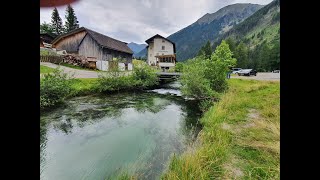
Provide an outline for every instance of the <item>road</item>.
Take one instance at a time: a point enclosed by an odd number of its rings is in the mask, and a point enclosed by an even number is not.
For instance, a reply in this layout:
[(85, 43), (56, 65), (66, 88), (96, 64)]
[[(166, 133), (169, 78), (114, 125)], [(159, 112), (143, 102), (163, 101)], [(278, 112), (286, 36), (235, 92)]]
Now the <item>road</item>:
[(257, 76), (241, 76), (235, 75), (231, 76), (231, 78), (242, 79), (246, 79), (259, 80), (276, 81), (280, 81), (280, 73), (276, 73), (268, 72), (267, 73), (263, 72), (259, 73), (258, 71)]
[[(60, 67), (65, 73), (74, 74), (74, 78), (98, 78), (98, 72), (94, 71), (82, 70), (75, 69), (63, 66), (61, 66)], [(231, 78), (244, 79), (263, 80), (276, 81), (280, 81), (280, 73), (264, 73), (260, 72), (262, 73), (257, 73), (257, 76), (241, 76), (235, 75), (231, 76)], [(40, 62), (40, 65), (43, 65), (48, 67), (55, 68), (59, 67), (60, 66), (55, 64), (46, 62)]]
[[(60, 65), (60, 69), (64, 71), (64, 72), (72, 75), (73, 74), (74, 74), (74, 78), (98, 78), (98, 73), (94, 71), (80, 70), (67, 67), (63, 66), (61, 66)], [(40, 62), (40, 65), (46, 66), (48, 67), (55, 68), (59, 67), (59, 65), (54, 64), (52, 63), (44, 62)]]

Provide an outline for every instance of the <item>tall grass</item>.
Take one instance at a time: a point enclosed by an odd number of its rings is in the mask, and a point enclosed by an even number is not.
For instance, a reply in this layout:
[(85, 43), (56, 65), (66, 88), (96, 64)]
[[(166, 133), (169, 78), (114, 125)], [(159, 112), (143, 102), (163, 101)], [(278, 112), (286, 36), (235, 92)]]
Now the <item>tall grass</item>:
[(229, 82), (230, 88), (227, 93), (222, 96), (220, 101), (217, 103), (206, 112), (201, 120), (203, 124), (203, 129), (199, 135), (200, 144), (180, 156), (174, 156), (171, 161), (167, 172), (163, 175), (162, 179), (279, 179), (280, 173), (280, 106), (279, 82), (268, 82), (231, 79)]

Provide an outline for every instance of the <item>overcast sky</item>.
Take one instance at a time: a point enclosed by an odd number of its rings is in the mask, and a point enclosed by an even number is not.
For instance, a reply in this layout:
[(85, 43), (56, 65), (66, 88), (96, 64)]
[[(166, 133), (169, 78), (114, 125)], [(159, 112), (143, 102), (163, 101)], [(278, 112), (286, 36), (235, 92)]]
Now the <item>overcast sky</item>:
[[(273, 0), (107, 0), (79, 0), (79, 1), (71, 5), (74, 9), (80, 25), (114, 38), (126, 42), (145, 43), (144, 41), (155, 34), (159, 34), (165, 37), (191, 24), (207, 13), (213, 13), (225, 6), (236, 3), (249, 3), (265, 5), (271, 2)], [(47, 23), (51, 21), (51, 15), (53, 8), (40, 8), (40, 23), (46, 21)], [(57, 7), (63, 22), (65, 19), (65, 12), (66, 6)]]

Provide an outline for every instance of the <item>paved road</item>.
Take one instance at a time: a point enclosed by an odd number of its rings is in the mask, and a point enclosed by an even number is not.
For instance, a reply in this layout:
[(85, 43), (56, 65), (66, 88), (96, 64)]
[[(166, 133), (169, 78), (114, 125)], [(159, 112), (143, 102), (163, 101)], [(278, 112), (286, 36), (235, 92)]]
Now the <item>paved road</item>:
[(231, 78), (244, 79), (248, 79), (261, 80), (276, 81), (280, 81), (280, 73), (274, 73), (270, 72), (266, 73), (261, 72), (260, 74), (258, 71), (257, 76), (242, 76), (234, 75), (236, 76), (231, 76)]
[[(63, 66), (60, 66), (61, 69), (66, 73), (74, 74), (74, 77), (77, 78), (98, 78), (98, 72), (93, 71), (81, 70), (71, 68)], [(280, 81), (280, 73), (264, 73), (260, 72), (262, 73), (257, 73), (257, 76), (242, 76), (234, 75), (236, 76), (231, 76), (231, 78), (246, 79), (263, 80)], [(59, 66), (57, 65), (52, 63), (44, 62), (40, 62), (40, 65), (42, 65), (53, 68), (57, 68)]]
[[(66, 73), (71, 74), (71, 75), (74, 74), (74, 78), (98, 78), (98, 73), (94, 71), (82, 70), (75, 69), (63, 66), (60, 66), (60, 68), (61, 69)], [(48, 67), (55, 68), (59, 67), (59, 65), (54, 64), (52, 63), (44, 62), (40, 62), (40, 65), (43, 65)]]

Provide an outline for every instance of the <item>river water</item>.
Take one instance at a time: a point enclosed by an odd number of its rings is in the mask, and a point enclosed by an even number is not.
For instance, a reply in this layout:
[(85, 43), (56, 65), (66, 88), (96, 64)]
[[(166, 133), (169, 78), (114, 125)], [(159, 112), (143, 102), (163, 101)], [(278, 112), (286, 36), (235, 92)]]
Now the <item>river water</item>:
[(137, 175), (141, 179), (158, 179), (168, 165), (170, 158), (174, 153), (179, 154), (183, 152), (189, 144), (193, 142), (201, 128), (198, 122), (201, 114), (195, 102), (183, 99), (178, 89), (179, 85), (175, 82), (156, 89), (143, 92), (120, 93), (109, 95), (97, 95), (78, 97), (68, 100), (64, 105), (49, 112), (41, 113), (40, 124), (40, 178), (44, 180), (74, 180), (87, 179), (91, 180), (109, 179), (113, 179), (119, 175), (124, 173)]

